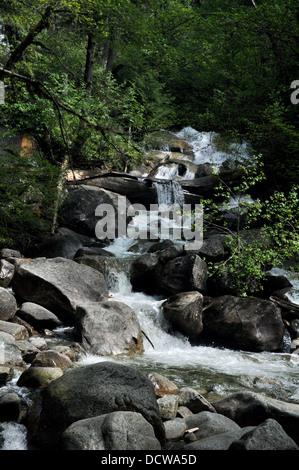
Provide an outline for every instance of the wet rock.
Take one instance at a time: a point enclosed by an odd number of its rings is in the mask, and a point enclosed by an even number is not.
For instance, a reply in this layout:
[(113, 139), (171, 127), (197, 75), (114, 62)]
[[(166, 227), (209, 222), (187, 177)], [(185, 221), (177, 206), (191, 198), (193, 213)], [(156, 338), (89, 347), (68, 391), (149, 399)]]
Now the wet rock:
[[(115, 217), (115, 227), (116, 231), (114, 237), (107, 237), (110, 238), (115, 238), (118, 234), (118, 220), (121, 216), (122, 212), (119, 213), (119, 199), (122, 199), (124, 206), (124, 217), (125, 225), (128, 220), (127, 215), (127, 207), (131, 204), (127, 199), (112, 191), (92, 185), (85, 185), (81, 184), (68, 187), (68, 195), (60, 208), (60, 224), (78, 233), (91, 236), (95, 235), (96, 226), (99, 219), (96, 215), (96, 208), (100, 205), (104, 204), (108, 205), (113, 209)], [(97, 179), (93, 179), (91, 184), (95, 184)]]
[(76, 234), (70, 230), (66, 232), (65, 228), (63, 233), (59, 232), (49, 237), (33, 248), (31, 253), (31, 257), (41, 257), (52, 258), (61, 257), (67, 259), (73, 259), (77, 251), (82, 247), (82, 243)]
[(191, 292), (183, 292), (170, 297), (167, 301), (162, 304), (163, 314), (165, 318), (171, 325), (174, 329), (179, 331), (191, 340), (198, 340), (203, 328), (202, 317), (203, 295), (196, 291)]
[(72, 362), (69, 357), (56, 351), (51, 349), (47, 349), (38, 353), (32, 362), (32, 367), (53, 367), (57, 368), (58, 367), (63, 370), (64, 370), (72, 366)]
[(82, 302), (82, 299), (89, 301), (100, 301), (108, 298), (108, 287), (104, 276), (100, 273), (88, 266), (81, 265), (71, 260), (66, 260), (62, 258), (56, 258), (50, 259), (38, 258), (20, 266), (15, 275), (13, 281), (13, 288), (15, 292), (23, 302), (30, 302), (38, 304), (49, 310), (54, 312), (61, 321), (66, 324), (73, 325), (75, 321), (75, 314), (77, 305)]
[(25, 370), (20, 376), (16, 384), (20, 387), (37, 388), (47, 386), (51, 381), (55, 380), (63, 375), (63, 370), (59, 367), (43, 367), (39, 366), (37, 367), (31, 366)]
[(251, 427), (247, 427), (237, 430), (229, 431), (219, 434), (214, 435), (207, 438), (198, 440), (184, 445), (183, 449), (187, 451), (201, 450), (212, 451), (217, 451), (228, 450), (233, 442), (241, 438), (245, 434), (253, 428)]
[(18, 316), (19, 316), (25, 320), (31, 325), (38, 331), (40, 331), (43, 329), (51, 329), (61, 325), (61, 321), (57, 317), (56, 315), (47, 309), (37, 304), (30, 302), (24, 302), (21, 306), (18, 312)]
[(206, 336), (220, 342), (229, 347), (252, 351), (276, 351), (282, 349), (285, 328), (282, 320), (280, 308), (270, 301), (256, 298), (241, 298), (227, 295), (215, 298), (204, 312), (203, 318), (204, 332)]
[(3, 287), (0, 287), (0, 320), (5, 321), (11, 320), (14, 316), (17, 310), (17, 303), (15, 297), (8, 290)]
[(155, 372), (152, 372), (148, 374), (148, 378), (150, 379), (153, 384), (155, 391), (156, 396), (160, 398), (166, 395), (170, 395), (174, 394), (175, 395), (179, 393), (179, 388), (172, 382), (166, 377), (162, 376), (162, 375)]
[(189, 254), (175, 258), (166, 263), (161, 274), (161, 281), (160, 285), (161, 291), (168, 295), (173, 295), (181, 292), (194, 291), (198, 291), (202, 293), (206, 292), (207, 274), (207, 265), (198, 255), (192, 254)]
[(232, 443), (228, 450), (253, 450), (257, 451), (268, 450), (299, 450), (299, 448), (295, 442), (290, 438), (279, 423), (272, 419), (268, 419), (252, 430), (245, 434), (238, 440)]
[(0, 420), (1, 422), (12, 421), (17, 421), (19, 417), (21, 408), (20, 405), (20, 400), (19, 396), (15, 393), (11, 392), (7, 392), (0, 396)]
[(155, 436), (153, 428), (149, 422), (139, 413), (128, 411), (116, 411), (116, 412), (103, 415), (78, 421), (69, 426), (64, 432), (62, 436), (62, 448), (66, 450), (161, 450), (161, 445)]
[(143, 340), (139, 322), (137, 315), (134, 310), (122, 302), (112, 301), (96, 302), (82, 304), (77, 307), (77, 320), (74, 333), (77, 339), (89, 353), (103, 356), (125, 354), (129, 355), (139, 353), (143, 351)]
[(32, 362), (36, 356), (40, 351), (40, 350), (33, 345), (30, 341), (24, 340), (17, 340), (19, 341), (15, 341), (15, 344), (19, 349), (22, 355), (23, 360), (27, 363), (32, 363)]
[(187, 430), (187, 426), (184, 419), (180, 418), (174, 418), (176, 419), (169, 420), (164, 423), (165, 427), (166, 439), (169, 440), (177, 440), (181, 438)]
[(0, 331), (6, 333), (10, 334), (16, 340), (27, 340), (29, 339), (29, 335), (28, 331), (24, 326), (14, 323), (0, 320)]
[(9, 285), (14, 275), (15, 269), (14, 265), (12, 264), (8, 261), (4, 259), (3, 259), (1, 260), (0, 261), (0, 286), (5, 288)]
[(241, 426), (256, 426), (268, 419), (274, 419), (282, 426), (285, 431), (298, 445), (299, 441), (299, 405), (291, 403), (284, 402), (252, 392), (238, 392), (227, 397), (212, 403), (217, 412), (227, 416)]
[(147, 253), (140, 256), (132, 263), (130, 275), (130, 279), (132, 286), (133, 290), (139, 292), (143, 292), (149, 295), (154, 295), (158, 293), (160, 284), (160, 276), (162, 268), (160, 262), (158, 253)]
[(0, 366), (0, 386), (2, 386), (12, 379), (13, 375), (13, 368), (10, 367)]
[(188, 429), (190, 428), (195, 429), (193, 433), (196, 440), (202, 439), (218, 434), (231, 431), (236, 431), (240, 430), (240, 426), (229, 418), (223, 415), (213, 412), (207, 411), (203, 411), (186, 418), (185, 417), (185, 421)]
[(204, 411), (216, 412), (215, 408), (198, 392), (194, 389), (190, 387), (184, 387), (180, 389), (179, 396), (179, 405), (187, 407), (192, 413), (198, 413)]
[(139, 413), (153, 426), (156, 438), (163, 443), (165, 438), (165, 430), (160, 416), (154, 391), (151, 381), (142, 374), (132, 368), (112, 362), (106, 361), (90, 365), (73, 368), (66, 371), (64, 375), (43, 388), (36, 398), (28, 416), (28, 429), (30, 440), (42, 447), (55, 448), (60, 440), (63, 431), (74, 422), (83, 419), (90, 418), (117, 411), (133, 411)]
[(165, 420), (170, 420), (175, 418), (177, 414), (178, 408), (179, 397), (175, 395), (166, 395), (163, 397), (158, 399), (157, 401), (161, 417)]
[[(21, 368), (26, 366), (25, 362), (23, 359), (22, 354), (20, 350), (15, 343), (14, 339), (11, 335), (0, 332), (0, 341), (4, 341), (0, 343), (0, 365), (15, 367), (19, 367)], [(12, 337), (12, 341), (7, 339)]]

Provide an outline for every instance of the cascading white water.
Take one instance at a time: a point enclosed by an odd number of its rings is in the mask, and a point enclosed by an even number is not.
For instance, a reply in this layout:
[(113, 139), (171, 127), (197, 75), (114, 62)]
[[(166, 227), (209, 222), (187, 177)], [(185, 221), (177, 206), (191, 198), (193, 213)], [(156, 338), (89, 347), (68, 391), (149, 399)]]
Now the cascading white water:
[[(251, 390), (262, 393), (267, 393), (280, 399), (299, 403), (299, 383), (298, 370), (299, 360), (297, 356), (280, 353), (255, 353), (203, 345), (197, 346), (192, 345), (187, 338), (181, 334), (173, 332), (163, 316), (163, 303), (166, 299), (147, 295), (139, 292), (133, 292), (129, 277), (130, 265), (139, 253), (127, 251), (132, 245), (132, 240), (117, 240), (109, 247), (109, 251), (117, 255), (115, 262), (126, 269), (119, 269), (111, 268), (110, 285), (110, 294), (112, 298), (125, 303), (135, 310), (138, 315), (141, 328), (154, 346), (144, 337), (144, 353), (134, 357), (114, 357), (109, 359), (132, 366), (145, 373), (152, 371), (158, 372), (172, 380), (180, 387), (185, 386), (208, 390), (212, 396), (221, 396), (241, 390)], [(108, 358), (95, 356), (86, 356), (81, 363), (97, 362)]]
[(227, 160), (233, 159), (242, 160), (247, 160), (250, 156), (250, 149), (248, 143), (237, 144), (239, 143), (230, 143), (228, 150), (219, 150), (217, 142), (219, 139), (219, 135), (214, 132), (201, 132), (197, 131), (191, 127), (186, 127), (176, 134), (177, 137), (184, 140), (192, 147), (194, 155), (193, 164), (211, 163), (217, 167)]
[(158, 205), (164, 205), (168, 206), (177, 205), (180, 207), (182, 207), (184, 203), (184, 194), (181, 185), (177, 181), (173, 180), (164, 180), (157, 182), (153, 182), (157, 192)]
[[(117, 240), (109, 247), (109, 251), (116, 255), (116, 260), (120, 265), (126, 262), (126, 270), (112, 268), (110, 291), (112, 297), (128, 305), (137, 312), (141, 328), (145, 332), (144, 345), (144, 353), (134, 357), (117, 357), (108, 359), (122, 362), (137, 368), (145, 373), (152, 371), (159, 372), (175, 382), (179, 386), (189, 386), (199, 389), (205, 389), (218, 396), (226, 395), (239, 390), (250, 390), (271, 395), (279, 399), (299, 403), (299, 383), (298, 370), (299, 360), (298, 356), (282, 353), (255, 353), (203, 345), (197, 346), (192, 345), (187, 338), (180, 334), (173, 332), (163, 316), (163, 303), (166, 299), (149, 296), (143, 293), (133, 292), (129, 277), (130, 264), (139, 253), (127, 251), (132, 245), (132, 240)], [(192, 145), (195, 157), (193, 162), (198, 163), (210, 162), (220, 164), (229, 156), (222, 152), (216, 152), (212, 144), (213, 133), (199, 133), (191, 128), (186, 128), (176, 136), (186, 139)], [(158, 203), (170, 205), (183, 202), (183, 195), (180, 184), (171, 178), (173, 170), (166, 166), (163, 170), (164, 181), (155, 182), (158, 198)], [(245, 144), (238, 149), (238, 154), (247, 157), (247, 149)], [(82, 362), (92, 362), (106, 359), (88, 356)], [(166, 180), (169, 175), (171, 180)], [(229, 202), (234, 206), (234, 201)], [(151, 344), (146, 338), (150, 338)]]

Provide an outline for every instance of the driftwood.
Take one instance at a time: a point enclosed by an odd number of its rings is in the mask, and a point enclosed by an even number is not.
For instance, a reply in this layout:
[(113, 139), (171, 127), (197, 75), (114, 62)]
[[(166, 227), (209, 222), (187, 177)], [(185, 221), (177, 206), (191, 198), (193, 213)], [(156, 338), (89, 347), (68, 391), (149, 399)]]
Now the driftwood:
[(299, 313), (299, 305), (297, 305), (289, 301), (281, 299), (275, 296), (271, 296), (269, 299), (275, 303), (282, 308), (288, 310), (294, 311), (298, 311)]

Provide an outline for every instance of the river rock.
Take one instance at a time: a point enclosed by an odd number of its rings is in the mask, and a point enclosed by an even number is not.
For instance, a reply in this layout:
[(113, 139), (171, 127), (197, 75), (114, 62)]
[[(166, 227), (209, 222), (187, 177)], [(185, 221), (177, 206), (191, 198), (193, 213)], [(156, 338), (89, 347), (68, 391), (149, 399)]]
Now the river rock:
[(165, 318), (171, 325), (174, 329), (179, 331), (186, 336), (192, 341), (198, 339), (203, 329), (202, 316), (203, 297), (201, 293), (194, 291), (192, 292), (187, 292), (179, 293), (169, 298), (162, 304), (163, 314)]
[(3, 259), (12, 258), (10, 257), (17, 258), (21, 258), (23, 257), (20, 251), (8, 248), (4, 248), (0, 250), (0, 258)]
[[(115, 217), (114, 219), (116, 232), (113, 238), (117, 237), (119, 228), (118, 221), (120, 217), (124, 217), (124, 223), (126, 228), (126, 223), (131, 219), (127, 217), (127, 210), (130, 204), (129, 200), (111, 191), (91, 185), (80, 184), (80, 185), (69, 186), (68, 191), (68, 195), (65, 199), (60, 208), (60, 224), (80, 234), (91, 236), (95, 236), (96, 225), (99, 219), (96, 215), (96, 208), (101, 204), (109, 205), (114, 212)], [(124, 212), (118, 209), (122, 206), (117, 204), (120, 200), (123, 202), (124, 208)]]
[(4, 259), (3, 259), (1, 260), (0, 261), (0, 286), (5, 288), (9, 285), (14, 275), (15, 269), (14, 265), (12, 264), (8, 261)]
[(131, 268), (130, 275), (130, 281), (132, 285), (133, 290), (139, 292), (143, 292), (149, 295), (154, 295), (159, 292), (160, 280), (160, 276), (162, 268), (160, 262), (158, 253), (146, 253), (133, 261)]
[(11, 320), (14, 316), (17, 310), (17, 303), (15, 297), (8, 290), (3, 287), (0, 287), (0, 320), (5, 321)]
[(3, 331), (0, 331), (0, 365), (5, 366), (20, 367), (24, 367), (25, 365), (20, 349), (17, 347), (15, 339), (12, 335)]
[(28, 331), (24, 326), (14, 323), (0, 320), (0, 331), (10, 334), (16, 340), (27, 340), (29, 339), (29, 335)]
[(125, 354), (129, 355), (139, 353), (143, 351), (143, 340), (138, 318), (134, 310), (122, 302), (112, 301), (86, 303), (77, 307), (77, 319), (74, 334), (77, 339), (90, 354), (103, 355), (103, 356)]
[(257, 426), (269, 418), (274, 419), (282, 426), (285, 431), (298, 445), (299, 441), (299, 405), (291, 403), (284, 402), (252, 392), (237, 392), (227, 397), (212, 403), (217, 412), (222, 414), (230, 418), (242, 427), (247, 426)]
[(161, 281), (160, 285), (161, 291), (167, 295), (173, 295), (182, 292), (193, 291), (195, 290), (204, 293), (206, 289), (207, 275), (207, 265), (197, 254), (188, 254), (187, 255), (178, 257), (167, 262), (162, 271), (161, 276)]
[(203, 316), (204, 334), (208, 337), (219, 342), (228, 347), (252, 351), (276, 351), (281, 350), (283, 343), (283, 339), (285, 328), (282, 320), (280, 308), (270, 301), (256, 298), (243, 298), (227, 295), (216, 298), (212, 301), (206, 309)]
[(169, 420), (164, 423), (165, 428), (166, 438), (168, 440), (177, 440), (181, 438), (187, 430), (187, 426), (184, 419), (180, 418), (176, 418)]
[(159, 412), (153, 386), (149, 379), (133, 368), (112, 362), (106, 361), (89, 365), (72, 368), (65, 372), (63, 376), (52, 382), (41, 390), (28, 414), (28, 432), (30, 436), (30, 440), (35, 442), (40, 446), (50, 448), (56, 448), (62, 434), (68, 426), (77, 421), (117, 411), (132, 411), (140, 413), (154, 428), (155, 435), (160, 442), (164, 442), (165, 436), (165, 430)]
[(228, 251), (227, 244), (227, 239), (226, 235), (222, 234), (212, 234), (204, 239), (201, 247), (198, 251), (198, 255), (212, 262), (223, 260), (227, 255)]
[(241, 429), (239, 425), (229, 418), (221, 414), (213, 412), (207, 411), (202, 411), (202, 412), (194, 414), (184, 419), (186, 423), (188, 429), (194, 429), (193, 433), (196, 440), (204, 439), (213, 435), (231, 431), (237, 431)]
[(185, 254), (184, 249), (181, 245), (177, 245), (175, 244), (170, 240), (165, 240), (153, 244), (148, 250), (148, 253), (157, 253), (159, 258), (159, 260), (163, 265), (165, 264), (172, 259)]
[(32, 367), (58, 367), (63, 370), (67, 369), (72, 366), (72, 362), (69, 357), (56, 351), (51, 349), (47, 349), (38, 353), (32, 362)]
[(155, 372), (152, 372), (148, 374), (148, 378), (150, 379), (153, 384), (155, 391), (156, 396), (160, 398), (166, 395), (170, 395), (174, 394), (175, 395), (179, 393), (179, 388), (171, 381), (167, 378), (162, 375)]
[(38, 353), (40, 352), (38, 348), (35, 347), (33, 343), (27, 340), (18, 340), (14, 342), (16, 343), (15, 344), (19, 349), (22, 355), (23, 360), (27, 363), (32, 363), (32, 362)]
[(61, 322), (56, 315), (51, 312), (47, 309), (37, 304), (30, 302), (23, 303), (18, 311), (18, 315), (26, 321), (31, 325), (38, 331), (45, 329), (52, 329), (57, 327), (61, 325)]
[(180, 389), (179, 396), (179, 405), (187, 407), (192, 413), (198, 413), (204, 411), (216, 412), (215, 408), (196, 390), (190, 387), (184, 387)]
[(245, 427), (238, 430), (233, 430), (218, 434), (202, 439), (184, 445), (183, 450), (188, 452), (197, 450), (214, 451), (219, 451), (228, 450), (233, 442), (242, 438), (242, 436), (253, 429), (253, 427)]
[(52, 235), (34, 247), (31, 254), (32, 257), (41, 257), (52, 258), (61, 257), (67, 259), (73, 259), (77, 251), (82, 247), (82, 243), (76, 234), (73, 231), (69, 230), (65, 232), (59, 232)]
[(54, 380), (55, 380), (63, 375), (63, 370), (59, 367), (45, 367), (37, 366), (39, 367), (30, 366), (21, 374), (17, 382), (18, 387), (36, 388), (43, 387), (47, 385)]
[(161, 417), (165, 420), (170, 420), (176, 418), (177, 413), (178, 411), (178, 407), (179, 397), (176, 395), (166, 395), (163, 397), (158, 399), (157, 401)]
[(4, 385), (13, 378), (13, 368), (10, 367), (0, 366), (0, 386), (2, 386)]
[(0, 398), (0, 420), (1, 422), (12, 421), (17, 421), (19, 417), (21, 409), (19, 396), (16, 393), (12, 392), (5, 392)]
[(282, 451), (291, 450), (299, 450), (299, 448), (295, 442), (290, 438), (279, 423), (273, 419), (268, 419), (252, 430), (242, 436), (242, 438), (232, 443), (228, 450), (232, 451), (235, 450), (253, 450), (257, 451), (270, 450), (284, 450)]
[(115, 411), (115, 412), (95, 417), (77, 421), (69, 426), (62, 434), (62, 448), (66, 450), (123, 450), (127, 451), (146, 450), (161, 450), (161, 445), (155, 436), (153, 428), (149, 422), (139, 413), (128, 411)]
[(23, 301), (28, 302), (36, 303), (55, 313), (59, 319), (67, 324), (73, 325), (75, 321), (75, 314), (77, 305), (83, 301), (93, 301), (97, 302), (108, 298), (108, 289), (106, 281), (103, 275), (89, 266), (81, 265), (73, 261), (60, 258), (47, 259), (43, 258), (37, 258), (20, 266), (16, 272), (13, 281), (13, 287), (15, 292)]

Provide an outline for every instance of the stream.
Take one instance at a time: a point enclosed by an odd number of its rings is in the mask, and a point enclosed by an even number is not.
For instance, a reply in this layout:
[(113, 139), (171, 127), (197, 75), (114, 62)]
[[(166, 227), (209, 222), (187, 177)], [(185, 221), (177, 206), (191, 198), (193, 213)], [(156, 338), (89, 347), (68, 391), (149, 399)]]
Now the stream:
[[(117, 362), (134, 367), (146, 375), (151, 372), (160, 373), (176, 384), (179, 388), (190, 387), (197, 389), (210, 401), (221, 398), (235, 392), (248, 390), (264, 394), (280, 400), (299, 404), (299, 356), (293, 354), (264, 352), (258, 353), (229, 349), (215, 345), (191, 345), (187, 338), (181, 334), (173, 332), (164, 317), (161, 306), (166, 299), (147, 295), (139, 292), (133, 292), (129, 276), (131, 263), (143, 253), (132, 248), (137, 241), (129, 238), (120, 238), (115, 240), (105, 249), (115, 256), (102, 257), (105, 265), (111, 300), (119, 300), (134, 309), (138, 316), (141, 328), (144, 333), (144, 353), (131, 357), (125, 356), (101, 357), (88, 354), (80, 359), (78, 366), (106, 360)], [(199, 133), (191, 128), (186, 128), (176, 135), (180, 138), (184, 138), (193, 147), (194, 155), (191, 161), (196, 164), (210, 162), (219, 165), (228, 158), (228, 154), (217, 150), (213, 145), (213, 133)], [(177, 169), (174, 165), (167, 167), (160, 167), (156, 176), (163, 184), (156, 186), (160, 203), (182, 203), (183, 194), (179, 190), (179, 185), (169, 183), (174, 178), (179, 179)], [(0, 445), (1, 450), (26, 450), (26, 428), (20, 423), (1, 423), (4, 440)], [(16, 386), (17, 378), (1, 390), (15, 391), (27, 401), (26, 390), (21, 390)], [(54, 330), (59, 337), (68, 339), (69, 331), (66, 327)], [(232, 147), (248, 159), (246, 144), (239, 147)], [(290, 280), (298, 290), (298, 282), (295, 278)], [(298, 295), (290, 301), (299, 304)], [(184, 178), (194, 178), (191, 171)], [(173, 191), (174, 201), (171, 197), (170, 191)], [(145, 221), (141, 214), (141, 223)], [(282, 274), (279, 269), (275, 274)]]
[[(146, 335), (144, 339), (144, 354), (133, 357), (118, 357), (113, 360), (132, 366), (146, 374), (153, 371), (164, 375), (179, 387), (189, 386), (202, 391), (209, 400), (217, 399), (240, 390), (249, 390), (264, 394), (285, 401), (299, 403), (299, 356), (286, 353), (261, 352), (257, 353), (229, 349), (212, 345), (191, 345), (187, 338), (171, 330), (170, 325), (164, 320), (161, 306), (166, 299), (147, 295), (132, 291), (129, 275), (131, 262), (142, 253), (130, 249), (137, 241), (126, 239), (117, 239), (106, 249), (116, 256), (107, 260), (109, 273), (108, 280), (111, 296), (128, 305), (136, 311), (142, 329)], [(182, 139), (189, 144), (193, 151), (193, 156), (182, 155), (183, 161), (190, 160), (193, 164), (211, 163), (217, 167), (230, 159), (244, 160), (250, 159), (251, 151), (247, 144), (230, 144), (228, 150), (219, 150), (216, 133), (210, 132), (199, 132), (188, 126), (176, 134), (177, 138)], [(181, 203), (183, 196), (176, 183), (180, 178), (177, 164), (159, 166), (155, 178), (161, 179), (161, 184), (156, 184), (158, 200), (161, 204)], [(297, 276), (275, 268), (274, 275), (286, 274), (295, 288), (298, 289)], [(88, 355), (81, 363), (89, 363), (107, 359)], [(289, 299), (299, 305), (299, 295), (295, 290), (295, 297)], [(188, 171), (183, 179), (194, 178), (192, 171)], [(145, 216), (141, 214), (139, 224), (145, 223)], [(166, 155), (169, 151), (166, 145), (162, 150)], [(232, 206), (237, 201), (231, 201)]]

